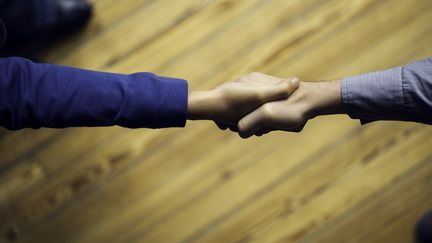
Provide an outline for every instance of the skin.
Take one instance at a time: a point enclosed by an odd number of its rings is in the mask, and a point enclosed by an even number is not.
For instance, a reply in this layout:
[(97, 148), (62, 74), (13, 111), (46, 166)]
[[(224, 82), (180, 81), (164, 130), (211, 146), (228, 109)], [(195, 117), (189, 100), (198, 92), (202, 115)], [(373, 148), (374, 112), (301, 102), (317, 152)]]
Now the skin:
[(299, 78), (292, 78), (284, 79), (271, 76), (260, 73), (253, 73), (239, 78), (231, 82), (225, 83), (209, 91), (202, 91), (190, 92), (188, 100), (188, 119), (193, 120), (211, 120), (217, 123), (220, 128), (225, 129), (229, 127), (232, 131), (237, 131), (237, 125), (239, 120), (265, 103), (277, 100), (285, 99), (295, 91), (299, 85)]
[(213, 90), (193, 92), (189, 95), (188, 106), (188, 119), (195, 120), (212, 120), (223, 130), (228, 128), (233, 131), (238, 132), (243, 139), (254, 135), (259, 136), (275, 130), (280, 130), (294, 132), (301, 132), (307, 121), (321, 115), (340, 114), (345, 113), (341, 101), (341, 80), (317, 82), (301, 82), (295, 77), (284, 79), (259, 73), (253, 73), (217, 87)]
[(321, 115), (340, 114), (344, 114), (341, 98), (341, 80), (317, 82), (300, 82), (300, 85), (296, 92), (286, 99), (267, 103), (261, 106), (241, 119), (238, 124), (239, 134), (242, 138), (247, 138), (254, 135), (260, 136), (274, 130), (279, 130), (293, 132), (300, 132), (309, 120)]

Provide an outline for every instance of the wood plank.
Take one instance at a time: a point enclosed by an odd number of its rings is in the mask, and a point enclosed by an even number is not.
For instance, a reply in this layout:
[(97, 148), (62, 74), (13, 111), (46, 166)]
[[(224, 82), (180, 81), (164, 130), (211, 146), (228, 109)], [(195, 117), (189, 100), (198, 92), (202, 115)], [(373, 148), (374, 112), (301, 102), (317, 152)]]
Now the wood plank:
[[(190, 143), (182, 139), (166, 146), (163, 152), (159, 151), (151, 157), (146, 159), (146, 163), (141, 163), (123, 175), (121, 180), (106, 181), (101, 185), (105, 190), (99, 190), (87, 198), (82, 196), (66, 213), (57, 218), (50, 218), (50, 222), (46, 222), (45, 226), (51, 225), (36, 234), (32, 234), (32, 240), (49, 241), (66, 234), (71, 238), (80, 237), (79, 241), (84, 242), (88, 240), (84, 236), (103, 237), (102, 242), (105, 237), (123, 237), (127, 235), (115, 234), (109, 236), (105, 234), (94, 234), (94, 232), (107, 232), (107, 226), (113, 233), (117, 228), (111, 226), (123, 223), (122, 219), (129, 223), (123, 226), (132, 228), (137, 222), (131, 221), (137, 216), (141, 227), (147, 228), (162, 218), (167, 216), (164, 208), (154, 207), (161, 204), (168, 204), (167, 210), (176, 210), (177, 203), (188, 202), (182, 195), (189, 195), (188, 191), (192, 192), (189, 196), (199, 195), (207, 187), (222, 180), (227, 171), (231, 173), (236, 173), (227, 168), (223, 168), (219, 173), (215, 173), (215, 169), (229, 161), (236, 165), (234, 158), (238, 157), (237, 151), (251, 150), (258, 141), (251, 141), (242, 145), (243, 149), (232, 145), (232, 153), (224, 147), (216, 147), (212, 154), (209, 145), (215, 143), (214, 137), (221, 132), (214, 131), (208, 142), (201, 141), (191, 150), (185, 150), (184, 146), (189, 147)], [(270, 163), (275, 163), (290, 167), (292, 165), (279, 160), (273, 161), (277, 154), (259, 161), (260, 167), (279, 168), (275, 166)], [(210, 159), (220, 165), (215, 164), (210, 161), (204, 163), (206, 157), (191, 160), (190, 156), (206, 150)], [(56, 227), (56, 233), (47, 234), (45, 230), (49, 230), (54, 225), (65, 225), (65, 228)], [(112, 220), (104, 220), (98, 229), (92, 221), (101, 219), (106, 217)], [(82, 230), (80, 235), (72, 234), (69, 227), (78, 228)], [(200, 180), (204, 188), (195, 182), (196, 175), (200, 175)], [(342, 127), (336, 126), (328, 130), (329, 134)], [(193, 176), (182, 175), (182, 181), (176, 179), (184, 173), (190, 172)], [(127, 189), (128, 193), (119, 198), (117, 195)], [(325, 144), (326, 139), (313, 141), (320, 144)], [(175, 200), (170, 198), (173, 192), (179, 198)], [(256, 170), (249, 168), (249, 173), (255, 173), (262, 170)], [(232, 180), (228, 180), (229, 185), (237, 185)], [(114, 215), (114, 213), (121, 208), (122, 213)], [(297, 156), (306, 156), (308, 153), (301, 153)], [(98, 203), (101, 199), (106, 203), (102, 205)], [(250, 159), (245, 161), (239, 163), (251, 163)], [(308, 135), (301, 140), (307, 142)], [(177, 160), (172, 159), (173, 154), (177, 156)], [(262, 179), (267, 180), (273, 178), (269, 176)], [(333, 124), (331, 118), (327, 124)], [(192, 136), (188, 139), (196, 139), (196, 136)], [(281, 173), (280, 169), (273, 173)], [(92, 239), (87, 242), (97, 242)], [(347, 123), (351, 127), (354, 123)], [(193, 162), (193, 166), (186, 165)], [(218, 189), (210, 187), (212, 191)], [(113, 217), (120, 217), (114, 221)], [(234, 145), (239, 143), (233, 140)], [(224, 183), (224, 189), (228, 185)], [(92, 229), (86, 233), (86, 229)], [(311, 148), (317, 149), (316, 145)], [(64, 224), (67, 219), (68, 225)], [(310, 131), (311, 136), (314, 131)], [(151, 175), (147, 171), (152, 171)], [(94, 225), (89, 227), (84, 225)]]
[[(385, 241), (392, 242), (408, 242), (413, 241), (414, 235), (414, 226), (422, 216), (424, 214), (430, 211), (432, 207), (432, 203), (429, 196), (428, 201), (418, 202), (412, 208), (408, 208), (398, 219), (394, 220), (391, 224), (382, 226), (379, 230), (373, 233), (367, 240), (370, 242), (381, 242)], [(409, 186), (412, 188), (413, 185)]]
[[(55, 136), (55, 140), (53, 141), (42, 143), (43, 146), (36, 148), (31, 154), (27, 154), (21, 161), (14, 161), (10, 168), (4, 171), (1, 175), (0, 179), (3, 185), (9, 185), (0, 189), (0, 208), (4, 208), (8, 205), (13, 205), (22, 199), (23, 196), (28, 197), (28, 193), (41, 187), (43, 177), (39, 177), (42, 175), (47, 179), (51, 179), (60, 170), (67, 171), (69, 166), (79, 167), (79, 163), (71, 163), (71, 161), (78, 160), (88, 153), (91, 153), (93, 149), (103, 142), (107, 142), (114, 137), (124, 135), (120, 132), (125, 129), (117, 129), (95, 128), (90, 130), (85, 128), (81, 129), (76, 129), (72, 128), (65, 131), (60, 135)], [(43, 129), (38, 133), (43, 134)], [(16, 182), (16, 177), (21, 178)], [(87, 146), (81, 146), (84, 142)]]
[[(155, 40), (158, 36), (182, 23), (186, 19), (194, 14), (202, 8), (206, 7), (212, 1), (200, 1), (192, 0), (174, 1), (161, 0), (154, 3), (132, 15), (125, 21), (121, 22), (113, 28), (96, 36), (88, 40), (85, 45), (80, 46), (66, 57), (61, 60), (62, 64), (92, 69), (100, 70), (110, 63), (114, 63), (126, 53), (133, 52), (135, 48)], [(171, 8), (164, 8), (168, 3)], [(155, 59), (152, 56), (151, 60)]]
[[(345, 175), (345, 180), (342, 180), (330, 189), (321, 194), (316, 196), (309, 202), (305, 204), (301, 211), (295, 211), (290, 217), (277, 220), (254, 232), (251, 242), (260, 242), (264, 239), (271, 242), (275, 241), (280, 242), (293, 241), (298, 240), (305, 236), (305, 233), (310, 231), (324, 223), (331, 217), (335, 216), (345, 209), (351, 207), (364, 198), (378, 190), (379, 188), (397, 178), (398, 174), (402, 174), (417, 165), (430, 155), (430, 145), (420, 144), (430, 135), (431, 129), (429, 131), (407, 138), (405, 142), (397, 144), (393, 149), (386, 153), (379, 155), (370, 162), (361, 170), (355, 173)], [(389, 161), (393, 162), (389, 167)]]
[[(426, 43), (430, 43), (430, 25), (426, 24), (431, 17), (431, 11), (423, 11), (431, 8), (431, 1), (417, 1), (414, 5), (410, 2), (406, 2), (380, 1), (376, 8), (366, 7), (367, 13), (361, 12), (363, 16), (342, 23), (334, 29), (329, 31), (322, 36), (318, 36), (315, 40), (307, 40), (299, 43), (301, 51), (306, 49), (310, 52), (306, 55), (297, 54), (290, 48), (286, 49), (280, 56), (280, 62), (269, 66), (270, 72), (281, 73), (293, 72), (306, 79), (332, 79), (345, 76), (385, 69), (405, 64), (416, 59), (427, 57), (430, 52), (425, 52), (410, 58), (406, 55), (412, 55), (412, 49), (428, 47)], [(382, 15), (382, 11), (389, 11), (399, 17), (395, 19), (394, 15)], [(365, 40), (359, 41), (360, 36), (367, 36)], [(314, 72), (310, 72), (310, 66), (314, 67)], [(293, 62), (294, 57), (297, 61)], [(373, 22), (373, 28), (370, 27)], [(304, 65), (307, 61), (308, 65)]]
[[(298, 12), (310, 11), (317, 1), (308, 1), (304, 2), (294, 1), (287, 2), (273, 1), (233, 1), (227, 6), (224, 2), (206, 9), (197, 14), (194, 18), (180, 26), (150, 45), (141, 49), (126, 59), (118, 67), (113, 65), (112, 69), (120, 71), (130, 70), (130, 68), (142, 66), (151, 70), (156, 70), (163, 73), (168, 73), (167, 68), (175, 73), (181, 71), (185, 68), (196, 68), (196, 65), (206, 65), (203, 71), (211, 69), (222, 60), (227, 62), (227, 59), (221, 57), (231, 56), (238, 53), (238, 50), (249, 46), (248, 42), (253, 42), (254, 38), (266, 36), (268, 31), (273, 30), (272, 25), (278, 26), (280, 22), (292, 20), (286, 17)], [(153, 56), (164, 57), (166, 64), (161, 67), (156, 66), (152, 59), (143, 59), (142, 56)], [(192, 72), (183, 72), (186, 78), (191, 77), (195, 77), (197, 69)], [(182, 61), (182, 68), (178, 69), (175, 68), (179, 58), (186, 59)], [(195, 80), (191, 78), (190, 81), (194, 85), (197, 81), (199, 85), (207, 80)], [(259, 25), (255, 24), (257, 19), (261, 21)], [(243, 29), (250, 29), (247, 32), (241, 31)], [(225, 41), (227, 36), (230, 36), (229, 41)], [(234, 61), (237, 59), (228, 59), (230, 61)], [(269, 30), (263, 27), (270, 27)], [(277, 9), (273, 5), (278, 5)]]
[(53, 45), (49, 46), (38, 54), (39, 58), (48, 63), (60, 63), (77, 49), (80, 48), (88, 42), (95, 38), (96, 36), (108, 31), (120, 23), (126, 21), (129, 17), (146, 8), (147, 8), (156, 2), (155, 0), (128, 0), (127, 4), (117, 4), (115, 0), (92, 0), (94, 7), (94, 12), (91, 20), (88, 26), (83, 31), (63, 40), (62, 45)]
[[(414, 227), (421, 214), (428, 210), (432, 204), (432, 179), (430, 171), (432, 170), (432, 152), (431, 156), (420, 162), (417, 166), (396, 178), (386, 186), (362, 201), (342, 214), (338, 217), (331, 220), (325, 225), (309, 235), (303, 240), (311, 242), (382, 242), (388, 241), (395, 242), (412, 242), (414, 237)], [(411, 163), (411, 161), (406, 161), (406, 163)]]
[[(330, 144), (315, 152), (310, 153), (301, 161), (296, 162), (294, 166), (277, 177), (273, 177), (273, 181), (262, 187), (250, 196), (239, 202), (236, 206), (212, 220), (206, 226), (201, 228), (188, 237), (188, 241), (209, 242), (236, 242), (246, 238), (250, 240), (251, 234), (279, 219), (288, 217), (297, 211), (304, 211), (300, 208), (332, 186), (337, 179), (355, 171), (365, 164), (381, 151), (385, 151), (393, 146), (411, 130), (398, 129), (399, 133), (385, 133), (386, 128), (390, 131), (395, 129), (390, 126), (383, 126), (378, 124), (367, 129), (363, 129), (340, 140), (335, 144)], [(294, 162), (287, 159), (283, 162), (290, 161), (290, 165)], [(351, 149), (359, 147), (363, 148), (360, 150)], [(279, 158), (286, 158), (286, 156), (279, 156)], [(190, 207), (195, 208), (196, 204)], [(232, 191), (231, 194), (237, 193)]]
[[(135, 156), (141, 147), (146, 148), (142, 143), (147, 141), (149, 145), (158, 143), (149, 141), (152, 136), (146, 136), (147, 131), (141, 130), (140, 137), (144, 141), (135, 140), (135, 144), (129, 142), (132, 132), (127, 133), (127, 130), (119, 133), (111, 139), (113, 133), (99, 134), (98, 138), (93, 140), (95, 134), (83, 130), (79, 133), (72, 133), (72, 138), (76, 138), (76, 143), (71, 143), (71, 137), (66, 137), (54, 146), (48, 147), (38, 154), (37, 160), (33, 159), (32, 162), (38, 161), (37, 166), (45, 176), (47, 180), (31, 180), (24, 170), (17, 168), (9, 172), (9, 176), (4, 179), (6, 185), (13, 186), (13, 194), (18, 194), (11, 196), (10, 189), (0, 192), (2, 206), (1, 217), (10, 222), (0, 226), (2, 231), (6, 232), (9, 237), (19, 238), (21, 233), (41, 220), (47, 217), (63, 205), (75, 199), (79, 193), (93, 183), (107, 177), (117, 170), (127, 165), (127, 161)], [(21, 174), (25, 179), (25, 183), (15, 183), (14, 175)], [(101, 132), (106, 128), (92, 130)], [(88, 146), (81, 146), (85, 140)], [(26, 164), (27, 168), (32, 164)], [(135, 136), (140, 133), (134, 132)]]
[(24, 129), (24, 130), (13, 132), (8, 132), (8, 134), (0, 139), (0, 175), (1, 177), (3, 172), (21, 160), (24, 160), (36, 153), (40, 148), (53, 143), (65, 132), (56, 130), (49, 129), (43, 131), (43, 132), (35, 130), (29, 129)]
[[(342, 116), (314, 118), (301, 134), (274, 133), (262, 138), (242, 140), (235, 135), (220, 131), (208, 122), (191, 122), (186, 129), (148, 130), (130, 130), (118, 128), (69, 129), (64, 131), (44, 129), (36, 131), (0, 132), (0, 217), (0, 242), (293, 242), (303, 241), (310, 242), (407, 242), (412, 236), (410, 229), (418, 216), (430, 206), (430, 146), (431, 128), (411, 123), (375, 123), (363, 126)], [(432, 2), (425, 0), (398, 1), (300, 0), (238, 0), (174, 1), (134, 0), (123, 2), (111, 0), (95, 0), (96, 15), (84, 32), (59, 45), (40, 52), (42, 60), (86, 68), (115, 72), (153, 71), (163, 75), (188, 78), (191, 90), (206, 89), (245, 73), (253, 71), (262, 71), (280, 76), (296, 75), (309, 80), (340, 77), (387, 68), (431, 55)]]

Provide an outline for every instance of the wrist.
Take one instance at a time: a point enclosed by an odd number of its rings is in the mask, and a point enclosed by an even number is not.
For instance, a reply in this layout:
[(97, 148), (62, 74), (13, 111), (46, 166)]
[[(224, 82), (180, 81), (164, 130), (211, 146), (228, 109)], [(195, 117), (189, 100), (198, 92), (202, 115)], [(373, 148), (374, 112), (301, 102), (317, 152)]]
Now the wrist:
[(344, 113), (342, 105), (341, 96), (341, 80), (335, 80), (333, 81), (311, 82), (302, 82), (305, 88), (305, 92), (304, 96), (306, 103), (306, 116), (310, 119), (314, 118), (321, 115), (341, 114)]
[(214, 106), (216, 98), (216, 95), (214, 91), (194, 91), (189, 94), (188, 98), (187, 119), (192, 120), (209, 120), (212, 118), (212, 114), (210, 112)]

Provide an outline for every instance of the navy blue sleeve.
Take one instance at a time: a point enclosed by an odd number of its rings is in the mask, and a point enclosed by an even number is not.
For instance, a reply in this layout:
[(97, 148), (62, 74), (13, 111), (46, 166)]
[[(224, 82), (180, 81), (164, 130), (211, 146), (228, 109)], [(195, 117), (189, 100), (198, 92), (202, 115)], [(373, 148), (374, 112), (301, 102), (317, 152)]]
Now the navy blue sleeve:
[(128, 75), (91, 71), (49, 64), (37, 64), (23, 58), (0, 58), (0, 125), (8, 129), (14, 130), (24, 128), (38, 128), (42, 127), (59, 128), (81, 126), (107, 126), (118, 125), (130, 128), (144, 128), (182, 127), (186, 124), (188, 87), (185, 80), (157, 76), (151, 73), (137, 73)]
[(432, 124), (432, 58), (428, 58), (407, 65), (386, 70), (354, 76), (346, 78), (342, 81), (342, 101), (347, 112), (351, 118), (360, 119), (362, 124), (379, 120), (390, 120), (413, 121), (428, 124)]

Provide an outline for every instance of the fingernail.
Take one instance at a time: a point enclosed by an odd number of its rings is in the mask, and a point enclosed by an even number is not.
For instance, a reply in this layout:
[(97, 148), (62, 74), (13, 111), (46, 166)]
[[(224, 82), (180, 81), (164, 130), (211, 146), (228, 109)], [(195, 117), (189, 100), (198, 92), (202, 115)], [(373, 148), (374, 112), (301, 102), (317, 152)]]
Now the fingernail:
[(300, 83), (300, 80), (297, 78), (295, 78), (291, 80), (291, 85), (292, 83), (293, 88), (298, 88)]

